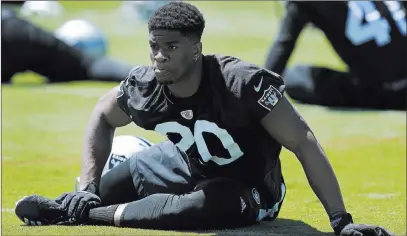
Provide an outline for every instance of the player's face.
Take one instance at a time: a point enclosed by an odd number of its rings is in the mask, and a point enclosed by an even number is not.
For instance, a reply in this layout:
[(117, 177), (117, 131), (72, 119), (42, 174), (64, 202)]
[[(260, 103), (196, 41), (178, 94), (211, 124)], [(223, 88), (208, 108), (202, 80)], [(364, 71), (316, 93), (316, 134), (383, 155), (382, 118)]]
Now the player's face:
[(193, 42), (190, 37), (186, 37), (177, 31), (167, 30), (152, 30), (149, 35), (150, 52), (150, 56), (155, 73), (156, 78), (159, 83), (168, 85), (175, 83), (184, 77), (188, 71), (192, 69), (195, 62), (194, 58), (196, 57), (197, 49), (196, 43)]

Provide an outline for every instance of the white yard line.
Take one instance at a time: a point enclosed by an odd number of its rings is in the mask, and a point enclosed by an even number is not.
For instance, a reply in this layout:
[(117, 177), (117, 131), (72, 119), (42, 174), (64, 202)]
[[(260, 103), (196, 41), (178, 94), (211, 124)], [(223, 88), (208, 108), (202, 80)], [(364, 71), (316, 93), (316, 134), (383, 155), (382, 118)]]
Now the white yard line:
[(14, 210), (16, 209), (12, 208), (3, 208), (1, 209), (2, 213), (14, 213)]

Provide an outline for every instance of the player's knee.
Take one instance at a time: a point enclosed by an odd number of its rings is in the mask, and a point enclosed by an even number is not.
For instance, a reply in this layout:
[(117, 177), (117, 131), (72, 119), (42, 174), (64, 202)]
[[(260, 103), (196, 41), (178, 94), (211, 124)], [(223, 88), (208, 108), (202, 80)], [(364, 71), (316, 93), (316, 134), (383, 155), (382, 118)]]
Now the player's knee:
[(110, 205), (124, 203), (131, 201), (137, 200), (138, 196), (133, 184), (132, 177), (130, 173), (130, 167), (129, 160), (126, 160), (102, 176), (99, 187), (99, 193), (102, 200), (105, 205)]
[(182, 200), (189, 203), (183, 206), (187, 208), (191, 211), (197, 212), (196, 218), (202, 222), (206, 228), (226, 228), (243, 226), (249, 224), (254, 223), (254, 220), (251, 220), (250, 213), (248, 210), (249, 204), (245, 197), (241, 188), (234, 182), (228, 179), (219, 178), (217, 179), (206, 181), (199, 185), (197, 187), (193, 193), (182, 196)]

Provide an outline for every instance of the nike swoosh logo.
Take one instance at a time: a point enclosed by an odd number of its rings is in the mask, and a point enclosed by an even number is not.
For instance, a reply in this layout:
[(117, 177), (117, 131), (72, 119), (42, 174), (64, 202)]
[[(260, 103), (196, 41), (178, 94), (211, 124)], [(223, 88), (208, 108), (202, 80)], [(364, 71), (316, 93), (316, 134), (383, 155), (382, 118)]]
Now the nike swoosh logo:
[(262, 76), (260, 82), (258, 85), (259, 86), (254, 86), (254, 90), (257, 92), (259, 92), (262, 84), (263, 78)]

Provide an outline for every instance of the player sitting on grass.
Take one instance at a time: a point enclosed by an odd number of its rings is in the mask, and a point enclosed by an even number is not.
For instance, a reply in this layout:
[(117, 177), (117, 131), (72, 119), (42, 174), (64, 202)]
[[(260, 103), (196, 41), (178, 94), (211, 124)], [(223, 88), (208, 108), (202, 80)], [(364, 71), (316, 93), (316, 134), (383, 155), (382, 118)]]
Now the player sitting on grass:
[[(15, 212), (22, 221), (45, 225), (56, 224), (75, 225), (82, 224), (155, 229), (188, 230), (241, 227), (254, 224), (266, 218), (273, 219), (278, 216), (286, 191), (281, 169), (279, 154), (283, 146), (295, 153), (302, 165), (311, 187), (325, 208), (334, 231), (342, 235), (391, 235), (383, 227), (354, 224), (351, 215), (346, 211), (337, 179), (325, 154), (307, 124), (283, 95), (284, 85), (280, 75), (230, 56), (203, 55), (201, 39), (205, 24), (204, 18), (197, 8), (185, 2), (172, 2), (156, 10), (148, 24), (152, 66), (140, 66), (135, 68), (121, 85), (107, 93), (97, 104), (87, 125), (83, 156), (81, 180), (81, 191), (64, 194), (55, 200), (36, 195), (24, 198), (17, 204)], [(101, 177), (102, 170), (111, 149), (115, 128), (127, 125), (132, 122), (147, 130), (154, 130), (166, 135), (170, 139), (139, 152)]]

